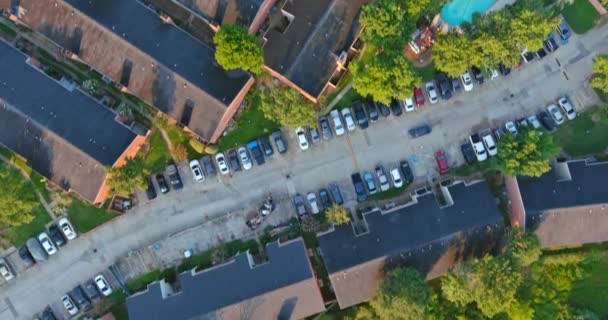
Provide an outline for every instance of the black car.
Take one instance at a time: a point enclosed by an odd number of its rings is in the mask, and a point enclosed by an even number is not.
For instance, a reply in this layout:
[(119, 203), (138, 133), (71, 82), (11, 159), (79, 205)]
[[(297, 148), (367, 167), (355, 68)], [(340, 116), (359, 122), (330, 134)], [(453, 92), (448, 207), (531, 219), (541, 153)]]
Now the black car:
[(369, 124), (366, 112), (365, 112), (363, 104), (361, 101), (355, 101), (353, 105), (353, 108), (355, 119), (361, 129), (365, 129), (369, 127)]
[(251, 140), (247, 145), (247, 146), (253, 157), (257, 165), (263, 165), (265, 162), (264, 156), (260, 147), (260, 145), (257, 140)]
[(471, 69), (473, 76), (478, 84), (480, 84), (480, 85), (484, 83), (484, 77), (482, 71), (478, 67), (474, 66), (472, 66)]
[(274, 151), (271, 144), (269, 139), (268, 136), (263, 136), (259, 138), (260, 142), (260, 145), (263, 152), (267, 157), (273, 155)]
[(461, 150), (465, 160), (467, 164), (472, 164), (478, 161), (477, 160), (473, 147), (470, 143), (466, 143), (462, 145), (461, 146)]
[(556, 127), (556, 124), (554, 120), (546, 111), (543, 111), (538, 114), (538, 118), (541, 123), (545, 128), (546, 130), (550, 131), (554, 131)]
[(331, 196), (333, 200), (336, 204), (340, 205), (344, 203), (342, 195), (338, 185), (335, 183), (333, 183), (329, 185), (329, 190), (331, 194)]
[(544, 42), (545, 48), (546, 46), (547, 51), (552, 52), (558, 49), (560, 47), (552, 36), (549, 36)]
[(319, 120), (321, 131), (322, 138), (325, 140), (331, 140), (333, 136), (331, 128), (328, 121), (327, 117), (323, 116), (321, 116)]
[(371, 123), (375, 123), (379, 118), (379, 112), (377, 108), (374, 103), (368, 102), (367, 104), (366, 102), (367, 113), (368, 111), (370, 121)]
[(168, 178), (169, 176), (169, 181), (172, 186), (174, 190), (179, 190), (183, 189), (183, 184), (177, 168), (176, 165), (172, 164), (168, 166), (167, 165), (166, 171)]
[(102, 299), (101, 298), (101, 297), (94, 282), (91, 280), (81, 286), (88, 299), (94, 304)]
[(241, 166), (240, 164), (238, 155), (235, 149), (231, 149), (233, 150), (228, 151), (228, 160), (230, 167), (230, 169), (234, 172), (241, 171)]
[(376, 103), (377, 106), (379, 110), (381, 115), (385, 117), (391, 116), (390, 115), (390, 111), (389, 107), (381, 103)]
[(504, 65), (504, 63), (500, 62), (499, 65), (499, 70), (502, 75), (505, 76), (509, 75), (512, 69)]
[(541, 47), (536, 53), (536, 56), (539, 60), (543, 58), (547, 55), (547, 53), (544, 49), (544, 48)]
[(84, 293), (81, 287), (77, 285), (70, 293), (71, 298), (79, 305), (81, 309), (85, 310), (91, 307), (91, 303)]
[(165, 178), (163, 174), (162, 173), (156, 175), (156, 180), (159, 186), (161, 193), (166, 194), (170, 190)]
[(411, 138), (415, 138), (429, 134), (432, 130), (430, 126), (428, 125), (423, 125), (416, 127), (409, 130), (408, 132)]
[(287, 151), (287, 147), (285, 142), (282, 136), (282, 134), (280, 130), (276, 131), (271, 134), (278, 152), (282, 154), (286, 152)]
[(534, 60), (535, 56), (535, 54), (531, 52), (527, 52), (522, 55), (524, 62), (528, 63)]
[(307, 212), (306, 211), (306, 207), (304, 199), (300, 194), (296, 194), (293, 198), (294, 208), (295, 206), (296, 211), (300, 217), (304, 216)]
[(27, 267), (29, 267), (35, 264), (35, 261), (33, 257), (26, 246), (24, 244), (19, 250), (19, 256), (26, 266)]
[(400, 168), (404, 178), (404, 182), (407, 184), (410, 184), (414, 179), (413, 171), (412, 170), (408, 162), (409, 161), (403, 160), (400, 164)]
[(393, 114), (398, 117), (402, 115), (403, 111), (402, 107), (401, 106), (397, 100), (392, 100), (390, 106)]
[(321, 203), (325, 209), (331, 207), (332, 204), (330, 199), (328, 190), (324, 188), (323, 188), (319, 190), (319, 196)]
[(441, 95), (443, 99), (448, 100), (452, 97), (452, 94), (449, 81), (447, 75), (443, 73), (437, 73), (436, 78), (435, 76), (436, 81), (440, 94)]
[(148, 200), (152, 200), (156, 198), (157, 197), (157, 193), (152, 180), (153, 180), (151, 176), (148, 176), (146, 180), (147, 186), (146, 191), (146, 195), (148, 199)]
[(203, 170), (205, 171), (205, 175), (208, 177), (216, 176), (217, 172), (211, 156), (210, 155), (206, 155), (201, 159)]
[(355, 189), (355, 191), (357, 195), (357, 201), (360, 202), (366, 201), (368, 197), (367, 194), (365, 187), (360, 174), (356, 173), (351, 175), (351, 179)]
[(57, 320), (57, 318), (50, 307), (47, 307), (40, 315), (40, 320)]
[(460, 80), (459, 77), (452, 77), (451, 80), (451, 86), (452, 90), (455, 94), (461, 92), (462, 90), (462, 85)]
[(62, 232), (57, 225), (53, 224), (49, 227), (48, 232), (49, 236), (52, 242), (58, 247), (64, 246), (66, 244), (66, 240)]

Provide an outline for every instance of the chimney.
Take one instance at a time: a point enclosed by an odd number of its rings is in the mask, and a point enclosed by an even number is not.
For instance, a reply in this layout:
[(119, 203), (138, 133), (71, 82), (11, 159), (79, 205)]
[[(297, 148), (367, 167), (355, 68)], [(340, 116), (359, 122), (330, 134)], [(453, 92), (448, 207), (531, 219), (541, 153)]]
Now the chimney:
[(171, 24), (173, 23), (172, 18), (167, 15), (168, 14), (162, 13), (161, 12), (160, 17), (161, 21), (165, 24)]

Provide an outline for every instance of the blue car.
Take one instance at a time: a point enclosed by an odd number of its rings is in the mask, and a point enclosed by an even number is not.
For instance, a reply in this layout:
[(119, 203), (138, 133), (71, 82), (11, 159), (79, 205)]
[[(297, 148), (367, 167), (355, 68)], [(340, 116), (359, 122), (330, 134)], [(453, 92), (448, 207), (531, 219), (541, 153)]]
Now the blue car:
[(259, 144), (257, 140), (253, 140), (248, 143), (247, 146), (252, 155), (255, 160), (257, 165), (261, 165), (265, 163), (264, 156), (262, 152)]
[(562, 22), (558, 25), (556, 29), (560, 36), (563, 40), (568, 40), (571, 36), (571, 32), (569, 27), (566, 21), (562, 20)]
[(356, 173), (351, 175), (351, 179), (355, 188), (355, 189), (357, 196), (357, 201), (360, 202), (366, 201), (368, 197), (367, 198), (367, 194), (361, 175), (358, 173)]

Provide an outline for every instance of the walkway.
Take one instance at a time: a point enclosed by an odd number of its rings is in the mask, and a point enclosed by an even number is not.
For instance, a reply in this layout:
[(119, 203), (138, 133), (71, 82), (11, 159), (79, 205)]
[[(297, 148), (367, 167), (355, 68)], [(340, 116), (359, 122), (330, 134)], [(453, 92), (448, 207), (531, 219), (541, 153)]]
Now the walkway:
[(324, 114), (328, 113), (344, 96), (347, 92), (351, 90), (353, 83), (352, 81), (346, 85), (330, 103), (323, 109), (321, 113)]

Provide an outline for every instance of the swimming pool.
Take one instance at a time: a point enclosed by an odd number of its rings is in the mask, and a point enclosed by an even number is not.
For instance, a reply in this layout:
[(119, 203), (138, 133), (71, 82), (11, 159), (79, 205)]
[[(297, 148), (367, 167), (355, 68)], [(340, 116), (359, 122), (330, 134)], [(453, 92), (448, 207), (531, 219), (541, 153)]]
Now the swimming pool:
[(445, 4), (440, 13), (443, 20), (451, 26), (457, 26), (464, 22), (471, 22), (472, 17), (473, 13), (480, 12), (478, 13), (483, 13), (497, 0), (453, 0)]

